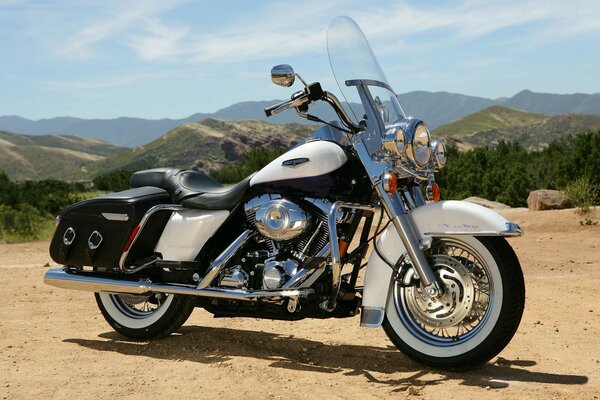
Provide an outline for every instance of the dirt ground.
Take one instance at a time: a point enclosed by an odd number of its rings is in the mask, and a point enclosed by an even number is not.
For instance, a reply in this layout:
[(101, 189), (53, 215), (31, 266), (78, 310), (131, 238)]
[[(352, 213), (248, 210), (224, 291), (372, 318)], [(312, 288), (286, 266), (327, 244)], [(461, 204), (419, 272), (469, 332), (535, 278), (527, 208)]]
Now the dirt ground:
[[(600, 226), (581, 226), (574, 210), (531, 212), (524, 209), (512, 209), (501, 212), (525, 228), (526, 236), (510, 239), (524, 268), (527, 290), (526, 310), (518, 332), (500, 356), (479, 369), (464, 373), (448, 373), (428, 369), (411, 361), (394, 349), (381, 329), (360, 328), (358, 318), (286, 322), (250, 319), (214, 319), (205, 311), (197, 310), (177, 333), (166, 339), (152, 342), (132, 342), (114, 333), (102, 317), (91, 293), (56, 289), (43, 284), (43, 274), (51, 261), (47, 253), (47, 242), (0, 246), (0, 399), (73, 398), (236, 398), (260, 399), (333, 398), (511, 399), (600, 399), (600, 310), (595, 293), (600, 286)], [(600, 209), (592, 219), (600, 220)]]

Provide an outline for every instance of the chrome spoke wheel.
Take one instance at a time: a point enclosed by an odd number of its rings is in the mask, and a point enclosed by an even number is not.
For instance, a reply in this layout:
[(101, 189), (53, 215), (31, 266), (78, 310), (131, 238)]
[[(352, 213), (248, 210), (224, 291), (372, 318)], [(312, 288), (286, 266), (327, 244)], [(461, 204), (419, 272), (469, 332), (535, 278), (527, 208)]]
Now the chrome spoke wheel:
[(429, 252), (429, 259), (433, 270), (444, 289), (444, 294), (438, 298), (429, 297), (421, 286), (406, 287), (398, 283), (394, 286), (394, 298), (397, 312), (403, 323), (415, 337), (426, 343), (437, 346), (453, 346), (467, 341), (483, 327), (493, 306), (494, 291), (493, 282), (490, 278), (490, 270), (484, 258), (474, 249), (465, 243), (446, 238), (436, 240)]
[(132, 318), (146, 318), (157, 312), (163, 305), (169, 295), (161, 294), (155, 294), (143, 296), (126, 294), (110, 294), (111, 300), (118, 309), (124, 314)]
[(449, 368), (465, 368), (488, 361), (505, 347), (513, 336), (519, 324), (524, 307), (525, 291), (523, 276), (517, 257), (507, 241), (500, 237), (477, 237), (464, 235), (435, 238), (430, 249), (426, 253), (431, 266), (439, 282), (444, 288), (444, 294), (438, 298), (427, 296), (420, 283), (411, 286), (410, 282), (419, 282), (410, 268), (405, 271), (401, 284), (393, 280), (387, 302), (383, 328), (388, 336), (397, 347), (414, 360), (436, 367)]

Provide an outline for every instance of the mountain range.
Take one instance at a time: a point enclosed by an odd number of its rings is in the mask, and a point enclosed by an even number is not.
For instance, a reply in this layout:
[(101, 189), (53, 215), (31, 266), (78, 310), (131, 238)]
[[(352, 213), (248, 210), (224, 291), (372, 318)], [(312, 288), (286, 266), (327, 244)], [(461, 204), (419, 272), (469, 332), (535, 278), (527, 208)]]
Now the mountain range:
[[(282, 100), (252, 101), (237, 103), (213, 113), (197, 113), (183, 119), (162, 119), (154, 120), (138, 118), (123, 117), (112, 119), (86, 119), (70, 117), (58, 117), (49, 119), (31, 120), (16, 116), (0, 116), (0, 130), (31, 135), (60, 134), (76, 135), (92, 138), (127, 147), (134, 147), (143, 145), (159, 138), (165, 133), (178, 126), (208, 118), (226, 120), (267, 120), (263, 109)], [(407, 114), (425, 120), (432, 129), (493, 105), (500, 105), (529, 112), (544, 114), (549, 116), (570, 113), (582, 113), (600, 115), (600, 93), (592, 94), (570, 94), (566, 95), (537, 93), (525, 90), (509, 98), (492, 99), (445, 92), (433, 92), (417, 91), (400, 94), (399, 98)], [(307, 121), (297, 116), (296, 112), (290, 111), (269, 118), (268, 122), (307, 124)], [(317, 115), (326, 121), (336, 119), (333, 111), (324, 103), (318, 103), (311, 107), (311, 114)]]
[[(63, 135), (59, 136), (50, 135), (32, 136), (0, 131), (0, 170), (4, 170), (12, 180), (52, 178), (72, 180), (85, 180), (106, 172), (118, 169), (136, 170), (164, 166), (199, 169), (208, 172), (240, 159), (245, 151), (257, 148), (288, 148), (305, 138), (315, 129), (315, 125), (283, 124), (254, 120), (232, 121), (208, 118), (203, 120), (183, 124), (171, 130), (154, 141), (135, 148), (120, 147), (94, 139)], [(478, 111), (451, 123), (443, 125), (432, 131), (432, 136), (443, 136), (463, 149), (484, 145), (495, 145), (499, 140), (516, 141), (531, 150), (543, 148), (550, 142), (566, 135), (600, 129), (600, 115), (576, 114), (575, 113), (553, 116), (525, 112), (501, 106), (494, 105)]]

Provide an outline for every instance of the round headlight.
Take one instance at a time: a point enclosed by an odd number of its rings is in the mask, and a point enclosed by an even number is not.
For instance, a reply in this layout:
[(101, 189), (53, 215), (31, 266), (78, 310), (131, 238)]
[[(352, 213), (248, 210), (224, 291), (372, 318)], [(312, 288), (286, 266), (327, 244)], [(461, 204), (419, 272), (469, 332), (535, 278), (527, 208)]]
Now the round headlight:
[(447, 159), (446, 147), (444, 141), (440, 139), (436, 139), (432, 141), (431, 145), (433, 157), (436, 168), (440, 169), (444, 167), (446, 163)]
[(383, 147), (394, 156), (403, 159), (405, 155), (405, 137), (404, 130), (399, 127), (394, 127), (387, 130), (384, 137), (383, 142)]
[(416, 125), (410, 151), (408, 153), (410, 159), (415, 163), (417, 167), (422, 168), (426, 167), (429, 162), (431, 157), (430, 136), (429, 132), (427, 128), (424, 123), (421, 122)]

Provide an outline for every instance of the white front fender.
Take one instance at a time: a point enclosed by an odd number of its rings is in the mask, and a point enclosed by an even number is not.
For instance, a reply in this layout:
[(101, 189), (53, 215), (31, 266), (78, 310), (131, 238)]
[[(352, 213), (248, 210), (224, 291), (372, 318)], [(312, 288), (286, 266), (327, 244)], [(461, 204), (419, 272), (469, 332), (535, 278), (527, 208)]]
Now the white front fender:
[[(517, 236), (523, 234), (518, 225), (508, 221), (502, 216), (488, 208), (468, 202), (458, 201), (445, 201), (427, 204), (410, 211), (408, 215), (421, 239), (438, 236), (468, 235), (473, 236)], [(361, 321), (362, 326), (377, 327), (383, 322), (384, 312), (392, 277), (392, 269), (373, 251), (370, 256), (366, 270), (363, 293)], [(377, 241), (377, 247), (385, 258), (393, 264), (407, 251), (399, 237), (394, 225), (390, 224)]]

